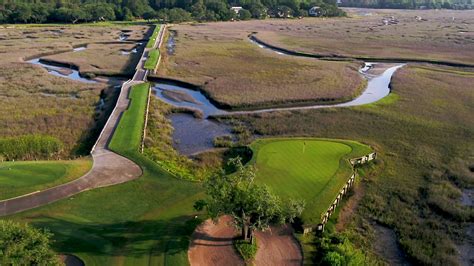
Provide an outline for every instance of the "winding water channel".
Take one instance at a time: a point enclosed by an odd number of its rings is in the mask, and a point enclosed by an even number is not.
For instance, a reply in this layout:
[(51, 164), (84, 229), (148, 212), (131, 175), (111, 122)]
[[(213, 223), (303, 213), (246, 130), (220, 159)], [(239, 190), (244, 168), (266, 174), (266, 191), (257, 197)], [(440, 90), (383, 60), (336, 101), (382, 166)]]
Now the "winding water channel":
[[(175, 148), (182, 154), (189, 155), (212, 149), (215, 137), (226, 135), (232, 135), (231, 126), (209, 119), (213, 116), (219, 116), (235, 114), (251, 114), (290, 110), (298, 110), (347, 107), (362, 105), (376, 102), (385, 97), (390, 93), (390, 82), (393, 75), (397, 70), (405, 65), (404, 63), (398, 63), (385, 69), (382, 73), (376, 74), (371, 74), (370, 71), (379, 64), (386, 64), (375, 62), (366, 62), (359, 71), (363, 77), (367, 79), (367, 86), (361, 95), (350, 101), (336, 104), (321, 104), (287, 107), (278, 107), (247, 111), (233, 111), (221, 109), (213, 104), (204, 94), (197, 90), (173, 84), (160, 82), (152, 84), (152, 89), (155, 96), (161, 100), (176, 107), (195, 110), (202, 114), (202, 118), (198, 118), (190, 114), (180, 113), (175, 113), (168, 116), (174, 128), (173, 136)], [(86, 83), (95, 83), (99, 81), (86, 78), (80, 76), (79, 71), (74, 69), (56, 65), (43, 61), (39, 57), (28, 61), (30, 63), (40, 65), (54, 75)], [(298, 55), (288, 54), (283, 51), (278, 50), (268, 47), (249, 38), (249, 41), (261, 48), (274, 52), (282, 56), (296, 56)], [(172, 35), (169, 39), (167, 46), (168, 54), (172, 56), (175, 48), (174, 31)], [(83, 46), (74, 48), (73, 52), (84, 51), (88, 46)], [(123, 42), (125, 36), (121, 34), (120, 38)]]
[[(159, 83), (155, 83), (152, 88), (155, 96), (161, 100), (176, 107), (185, 108), (199, 111), (202, 115), (203, 119), (194, 117), (193, 115), (180, 113), (176, 114), (172, 114), (168, 116), (174, 128), (173, 138), (175, 141), (175, 148), (181, 153), (187, 155), (198, 153), (213, 148), (213, 141), (215, 137), (232, 134), (230, 126), (218, 122), (208, 117), (235, 114), (250, 114), (272, 112), (276, 111), (333, 108), (348, 107), (374, 103), (387, 96), (390, 92), (390, 82), (393, 75), (397, 70), (405, 65), (404, 63), (398, 63), (385, 69), (381, 74), (373, 74), (369, 73), (371, 69), (382, 63), (374, 62), (366, 62), (359, 71), (363, 77), (367, 79), (367, 86), (361, 95), (350, 101), (342, 103), (325, 105), (319, 104), (289, 107), (278, 107), (247, 111), (232, 111), (221, 109), (213, 104), (204, 94), (199, 91), (174, 84)], [(263, 49), (270, 50), (282, 56), (295, 56), (273, 49), (249, 39), (253, 43)], [(172, 43), (168, 43), (168, 52), (171, 56), (174, 52), (174, 38), (170, 38)]]

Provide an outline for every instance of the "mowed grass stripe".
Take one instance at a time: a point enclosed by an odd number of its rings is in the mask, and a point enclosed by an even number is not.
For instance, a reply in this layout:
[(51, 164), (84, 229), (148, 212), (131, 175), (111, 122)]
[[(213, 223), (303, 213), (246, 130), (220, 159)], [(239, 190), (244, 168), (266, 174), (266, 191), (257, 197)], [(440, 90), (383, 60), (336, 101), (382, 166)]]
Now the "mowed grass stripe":
[(285, 198), (297, 198), (306, 200), (306, 208), (302, 215), (303, 221), (309, 224), (318, 223), (321, 215), (332, 202), (351, 174), (351, 168), (347, 159), (367, 154), (371, 151), (369, 147), (356, 142), (335, 140), (315, 139), (268, 139), (258, 140), (251, 145), (254, 152), (254, 156), (251, 162), (257, 169), (257, 181), (268, 185), (276, 193)]
[(148, 57), (146, 61), (145, 60), (144, 68), (148, 70), (153, 70), (156, 68), (160, 55), (160, 51), (156, 49), (149, 51)]

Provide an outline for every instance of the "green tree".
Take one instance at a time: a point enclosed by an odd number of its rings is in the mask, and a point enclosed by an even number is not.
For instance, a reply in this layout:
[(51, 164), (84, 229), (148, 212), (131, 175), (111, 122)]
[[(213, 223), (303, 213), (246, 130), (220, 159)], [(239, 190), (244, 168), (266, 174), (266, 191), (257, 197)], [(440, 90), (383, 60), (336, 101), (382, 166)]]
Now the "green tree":
[(52, 234), (46, 231), (36, 229), (25, 224), (21, 224), (5, 220), (0, 220), (0, 265), (62, 265), (57, 256), (50, 248)]
[(241, 9), (239, 12), (239, 18), (242, 20), (248, 20), (252, 18), (252, 15), (250, 11), (245, 9)]
[(240, 158), (238, 158), (230, 161), (237, 171), (233, 174), (229, 175), (222, 174), (213, 176), (204, 183), (207, 195), (207, 199), (197, 201), (194, 207), (198, 210), (206, 209), (211, 218), (216, 219), (222, 215), (228, 215), (232, 216), (236, 226), (241, 229), (243, 240), (253, 242), (255, 229), (262, 231), (268, 229), (271, 224), (283, 224), (287, 222), (292, 222), (296, 216), (300, 215), (304, 207), (304, 202), (291, 199), (284, 202), (278, 197), (271, 192), (267, 186), (257, 185), (254, 180), (255, 178), (255, 171), (253, 167), (244, 167), (241, 162)]

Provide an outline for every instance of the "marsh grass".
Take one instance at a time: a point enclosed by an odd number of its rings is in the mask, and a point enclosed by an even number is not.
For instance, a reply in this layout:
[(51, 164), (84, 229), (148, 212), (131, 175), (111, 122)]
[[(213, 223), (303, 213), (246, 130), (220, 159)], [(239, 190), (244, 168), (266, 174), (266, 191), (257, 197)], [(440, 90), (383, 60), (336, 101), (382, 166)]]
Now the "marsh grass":
[[(223, 107), (238, 109), (253, 108), (257, 107), (320, 102), (337, 102), (350, 99), (359, 94), (365, 84), (362, 78), (357, 71), (360, 64), (344, 62), (327, 62), (304, 58), (295, 58), (278, 55), (272, 52), (262, 49), (248, 41), (246, 29), (240, 29), (241, 22), (235, 24), (227, 23), (214, 23), (197, 26), (185, 25), (177, 25), (172, 28), (178, 33), (175, 37), (176, 45), (175, 54), (171, 56), (162, 51), (163, 63), (158, 72), (158, 76), (177, 79), (201, 86), (204, 91), (214, 102)], [(236, 25), (237, 29), (231, 26)]]
[[(360, 140), (374, 147), (383, 163), (383, 170), (376, 176), (364, 183), (366, 193), (355, 212), (354, 223), (365, 224), (374, 220), (395, 230), (399, 243), (413, 263), (455, 265), (457, 257), (455, 244), (464, 239), (464, 221), (472, 220), (472, 211), (460, 206), (460, 199), (456, 197), (460, 188), (468, 186), (472, 187), (472, 172), (468, 167), (472, 165), (474, 128), (471, 122), (474, 118), (474, 91), (469, 88), (474, 80), (472, 76), (428, 70), (413, 65), (397, 71), (392, 82), (392, 92), (399, 96), (394, 100), (379, 104), (349, 108), (286, 112), (245, 116), (240, 117), (254, 132), (266, 136), (305, 136), (342, 138)], [(351, 240), (364, 247), (371, 247), (370, 235), (364, 233), (371, 226), (354, 227)]]

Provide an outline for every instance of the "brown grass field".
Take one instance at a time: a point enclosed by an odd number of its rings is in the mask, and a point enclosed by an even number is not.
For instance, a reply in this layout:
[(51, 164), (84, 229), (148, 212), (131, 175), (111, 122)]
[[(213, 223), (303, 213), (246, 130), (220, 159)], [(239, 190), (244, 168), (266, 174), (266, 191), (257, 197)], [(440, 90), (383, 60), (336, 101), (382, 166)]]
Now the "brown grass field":
[[(318, 61), (306, 58), (296, 58), (279, 55), (267, 50), (263, 50), (248, 40), (247, 36), (253, 29), (250, 24), (243, 22), (235, 23), (223, 22), (215, 23), (188, 25), (175, 25), (171, 29), (177, 31), (175, 55), (169, 56), (163, 51), (165, 62), (159, 70), (158, 75), (164, 77), (182, 80), (200, 86), (214, 100), (222, 106), (237, 108), (250, 108), (260, 106), (289, 105), (297, 103), (314, 102), (336, 102), (351, 99), (359, 93), (365, 83), (361, 76), (357, 73), (360, 63)], [(254, 23), (267, 23), (263, 21)]]
[(379, 237), (370, 225), (374, 221), (393, 229), (403, 250), (414, 263), (454, 265), (459, 262), (458, 247), (470, 237), (465, 231), (473, 217), (472, 208), (461, 205), (460, 197), (465, 188), (473, 188), (474, 144), (474, 127), (472, 122), (474, 118), (474, 92), (471, 87), (474, 82), (474, 72), (466, 72), (453, 68), (438, 68), (431, 66), (409, 66), (396, 73), (393, 82), (393, 93), (378, 103), (352, 108), (282, 112), (266, 114), (241, 116), (237, 118), (245, 123), (256, 133), (265, 136), (303, 136), (326, 137), (359, 140), (376, 148), (381, 158), (372, 170), (368, 169), (363, 170), (362, 186), (365, 193), (346, 227), (344, 233), (361, 248), (367, 249), (369, 253), (376, 248), (372, 244), (374, 239)]
[[(66, 51), (71, 51), (73, 47), (81, 46), (87, 44), (90, 49), (83, 51), (58, 55), (64, 61), (76, 64), (87, 71), (93, 71), (91, 65), (96, 64), (104, 70), (120, 74), (124, 68), (128, 68), (130, 56), (120, 56), (120, 49), (129, 49), (134, 45), (130, 43), (101, 45), (97, 42), (117, 42), (122, 30), (130, 31), (130, 39), (138, 40), (142, 39), (147, 28), (142, 26), (44, 26), (19, 25), (0, 27), (0, 37), (1, 41), (0, 50), (0, 99), (2, 103), (0, 107), (0, 137), (13, 136), (28, 134), (45, 134), (57, 137), (64, 143), (64, 150), (60, 157), (65, 158), (87, 153), (94, 141), (95, 136), (106, 118), (106, 114), (115, 101), (115, 90), (107, 83), (87, 84), (51, 75), (46, 70), (39, 66), (32, 65), (23, 61), (32, 57)], [(97, 110), (101, 95), (105, 100), (105, 109)], [(91, 60), (90, 64), (83, 61), (83, 57)]]
[[(268, 20), (256, 25), (252, 22), (246, 22), (236, 28), (253, 28), (257, 33), (257, 37), (264, 41), (277, 46), (297, 51), (316, 54), (354, 56), (358, 57), (423, 59), (465, 63), (474, 65), (474, 11), (432, 10), (392, 10), (348, 9), (349, 18), (329, 18), (325, 19), (309, 18), (298, 20)], [(383, 18), (389, 18), (393, 16), (399, 23), (384, 25)], [(416, 16), (420, 17), (422, 21), (417, 21)]]

